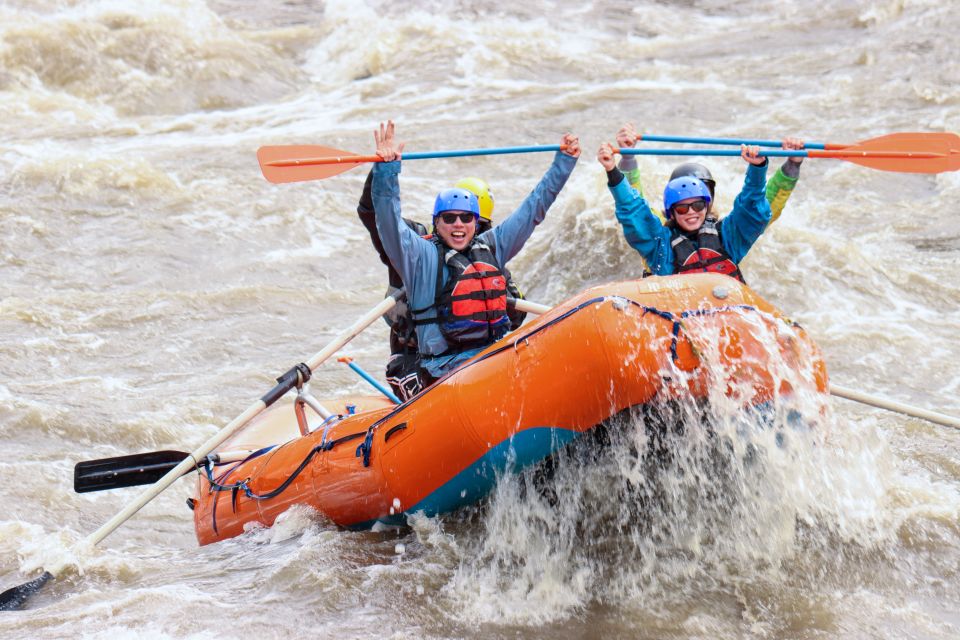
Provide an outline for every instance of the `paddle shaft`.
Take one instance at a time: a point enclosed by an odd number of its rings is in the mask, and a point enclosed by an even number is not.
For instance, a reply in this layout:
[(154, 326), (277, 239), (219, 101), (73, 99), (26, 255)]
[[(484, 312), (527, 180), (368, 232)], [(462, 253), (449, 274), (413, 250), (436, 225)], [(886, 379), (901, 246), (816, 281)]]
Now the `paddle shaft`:
[[(960, 428), (960, 419), (941, 413), (930, 411), (856, 391), (831, 383), (830, 388), (831, 395), (853, 401), (928, 421), (940, 425), (956, 428)], [(525, 300), (518, 299), (515, 303), (518, 310), (535, 314), (541, 314), (549, 311), (550, 307)]]
[[(543, 145), (539, 146), (524, 146), (495, 148), (403, 153), (401, 157), (405, 160), (411, 160), (462, 157), (492, 155), (517, 154), (539, 152), (554, 152), (564, 150), (567, 145)], [(376, 155), (363, 156), (357, 155), (297, 158), (274, 160), (263, 163), (272, 167), (289, 167), (331, 164), (346, 164), (376, 162), (383, 162), (382, 158)]]
[(944, 414), (922, 409), (857, 391), (831, 383), (829, 392), (834, 396), (880, 408), (925, 420), (936, 424), (960, 429), (960, 419)]
[(349, 357), (341, 357), (337, 361), (347, 364), (351, 369), (372, 386), (395, 404), (401, 404), (402, 402), (396, 395), (369, 374), (358, 365)]
[[(827, 150), (784, 150), (764, 150), (759, 152), (759, 156), (770, 157), (799, 157), (844, 159), (849, 158), (891, 158), (922, 159), (945, 158), (946, 154), (933, 152), (919, 151), (856, 151), (847, 149)], [(624, 155), (703, 156), (740, 156), (741, 152), (737, 150), (717, 149), (657, 149), (615, 148), (614, 152)]]
[[(782, 141), (776, 140), (699, 137), (670, 136), (650, 134), (642, 134), (637, 137), (637, 141), (645, 141), (675, 143), (726, 145), (746, 145), (778, 148), (782, 146)], [(804, 149), (842, 149), (850, 145), (812, 142), (804, 142)]]
[(545, 305), (536, 303), (523, 299), (514, 299), (513, 302), (516, 310), (527, 313), (532, 313), (538, 315), (545, 313), (550, 310), (550, 307)]

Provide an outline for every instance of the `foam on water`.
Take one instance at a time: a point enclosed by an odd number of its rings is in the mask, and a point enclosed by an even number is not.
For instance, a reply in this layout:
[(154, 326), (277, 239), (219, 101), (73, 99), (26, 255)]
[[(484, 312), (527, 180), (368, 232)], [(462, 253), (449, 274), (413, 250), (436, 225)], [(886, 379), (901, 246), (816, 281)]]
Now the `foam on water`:
[(37, 86), (52, 92), (62, 92), (92, 102), (104, 101), (123, 115), (179, 113), (216, 108), (232, 108), (288, 93), (297, 78), (296, 70), (266, 47), (226, 27), (221, 19), (200, 0), (176, 0), (133, 9), (127, 2), (110, 0), (80, 4), (43, 18), (20, 14), (5, 24), (3, 58), (9, 85), (24, 87)]
[[(410, 151), (556, 143), (566, 129), (580, 134), (585, 153), (565, 189), (511, 268), (530, 300), (553, 304), (593, 284), (636, 277), (641, 261), (623, 239), (594, 149), (628, 120), (647, 133), (776, 138), (793, 133), (816, 141), (853, 142), (897, 131), (960, 131), (955, 7), (940, 0), (823, 2), (557, 2), (443, 4), (428, 0), (266, 4), (243, 0), (168, 0), (146, 4), (117, 0), (7, 0), (0, 9), (0, 431), (7, 454), (0, 463), (0, 588), (19, 583), (38, 567), (69, 560), (65, 576), (39, 594), (40, 609), (0, 617), (0, 637), (195, 637), (302, 635), (304, 624), (316, 635), (424, 637), (956, 637), (960, 434), (836, 399), (808, 438), (790, 430), (786, 448), (772, 441), (774, 430), (748, 430), (722, 394), (713, 394), (714, 413), (677, 410), (698, 423), (708, 419), (732, 453), (693, 428), (657, 475), (641, 463), (651, 441), (639, 417), (621, 421), (611, 435), (619, 446), (569, 451), (551, 473), (505, 477), (487, 506), (444, 519), (414, 518), (410, 531), (338, 532), (321, 518), (295, 509), (275, 527), (198, 550), (184, 501), (193, 488), (183, 481), (160, 496), (95, 550), (74, 551), (74, 545), (133, 499), (136, 489), (77, 495), (69, 492), (72, 466), (77, 460), (199, 445), (273, 385), (273, 378), (312, 353), (381, 299), (385, 273), (354, 213), (366, 169), (311, 183), (270, 186), (259, 173), (254, 152), (263, 144), (316, 144), (370, 154), (375, 123), (393, 116)], [(807, 160), (787, 209), (743, 263), (749, 284), (808, 331), (822, 349), (835, 383), (946, 413), (960, 413), (960, 373), (957, 368), (960, 171), (933, 176), (881, 172), (840, 161)], [(401, 179), (404, 214), (425, 221), (437, 190), (468, 174), (486, 178), (496, 191), (498, 220), (514, 209), (550, 163), (549, 154), (405, 162)], [(385, 326), (379, 322), (347, 348), (366, 370), (379, 375), (387, 355)], [(706, 161), (718, 180), (717, 208), (729, 212), (743, 177), (743, 162), (735, 158)], [(330, 363), (311, 382), (318, 398), (367, 389), (349, 370)], [(645, 191), (656, 202), (677, 158), (640, 157)]]

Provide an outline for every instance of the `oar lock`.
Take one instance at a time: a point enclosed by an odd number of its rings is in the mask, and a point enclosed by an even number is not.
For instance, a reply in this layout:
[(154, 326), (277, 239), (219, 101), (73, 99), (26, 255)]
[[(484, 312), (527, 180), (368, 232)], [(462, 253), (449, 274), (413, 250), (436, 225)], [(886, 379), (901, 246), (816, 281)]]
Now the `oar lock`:
[(299, 429), (302, 436), (308, 435), (311, 431), (304, 407), (308, 406), (324, 420), (326, 426), (332, 418), (336, 415), (325, 407), (314, 397), (309, 392), (306, 386), (299, 386), (297, 389), (297, 396), (294, 402), (294, 409)]
[(269, 407), (291, 389), (295, 388), (300, 389), (311, 377), (311, 369), (304, 363), (299, 363), (276, 379), (277, 385), (261, 398), (265, 408)]
[(312, 373), (309, 367), (304, 363), (298, 363), (293, 369), (297, 374), (296, 388), (299, 389), (310, 380)]

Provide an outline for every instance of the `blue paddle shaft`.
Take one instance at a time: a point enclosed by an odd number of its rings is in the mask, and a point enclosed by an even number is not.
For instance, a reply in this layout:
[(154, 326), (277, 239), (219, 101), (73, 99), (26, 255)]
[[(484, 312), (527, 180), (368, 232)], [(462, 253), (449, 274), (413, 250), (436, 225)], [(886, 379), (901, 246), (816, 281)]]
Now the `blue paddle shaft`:
[(460, 157), (487, 155), (515, 154), (535, 152), (554, 152), (562, 150), (560, 145), (543, 145), (541, 146), (526, 146), (459, 150), (426, 152), (411, 152), (402, 154), (402, 160)]
[[(669, 136), (650, 134), (641, 134), (641, 141), (646, 141), (676, 143), (709, 144), (715, 144), (738, 145), (742, 144), (767, 147), (782, 147), (782, 141), (778, 140), (766, 140), (723, 138)], [(804, 149), (825, 149), (824, 143), (812, 142), (804, 142)]]
[[(741, 156), (740, 150), (715, 149), (652, 149), (622, 148), (618, 151), (622, 155), (652, 155), (675, 156)], [(805, 150), (766, 150), (758, 152), (760, 156), (771, 157), (807, 157), (809, 153)]]
[(352, 361), (347, 363), (349, 367), (380, 392), (396, 404), (401, 404), (401, 400), (387, 388), (385, 387)]

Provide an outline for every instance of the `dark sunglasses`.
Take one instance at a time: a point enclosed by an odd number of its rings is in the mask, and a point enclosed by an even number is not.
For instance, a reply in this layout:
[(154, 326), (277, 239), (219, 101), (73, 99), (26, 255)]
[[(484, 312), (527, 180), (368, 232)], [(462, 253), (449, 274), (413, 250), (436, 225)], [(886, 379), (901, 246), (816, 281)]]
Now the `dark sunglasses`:
[(454, 213), (452, 212), (444, 212), (439, 216), (445, 224), (452, 225), (459, 219), (462, 223), (467, 224), (477, 218), (473, 213), (469, 212)]
[(706, 201), (701, 199), (689, 203), (679, 204), (675, 204), (672, 208), (674, 213), (681, 215), (686, 214), (691, 208), (695, 212), (699, 213), (705, 209), (707, 205)]

